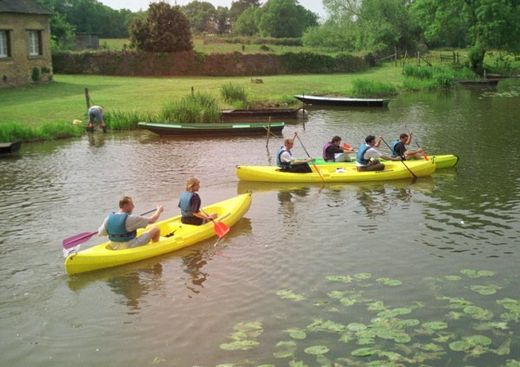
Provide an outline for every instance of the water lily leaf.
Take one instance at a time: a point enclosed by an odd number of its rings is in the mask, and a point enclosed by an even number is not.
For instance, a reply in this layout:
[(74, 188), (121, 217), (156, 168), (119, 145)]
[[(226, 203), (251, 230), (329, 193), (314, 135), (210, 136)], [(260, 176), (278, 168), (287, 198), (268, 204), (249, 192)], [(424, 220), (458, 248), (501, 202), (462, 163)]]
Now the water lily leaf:
[(347, 275), (348, 276), (340, 275), (328, 275), (330, 276), (326, 276), (326, 279), (330, 281), (339, 282), (348, 283), (352, 282), (352, 277)]
[(252, 322), (241, 322), (235, 325), (234, 328), (235, 332), (230, 337), (235, 340), (239, 340), (251, 338), (255, 338), (262, 334), (263, 330), (262, 323), (258, 321)]
[(321, 355), (326, 354), (329, 350), (329, 348), (325, 346), (321, 345), (315, 345), (317, 346), (312, 346), (305, 349), (304, 351), (306, 354), (317, 355)]
[(416, 319), (404, 319), (406, 320), (401, 320), (400, 323), (403, 327), (409, 327), (416, 326), (420, 324), (420, 321)]
[(293, 360), (289, 362), (289, 367), (308, 367), (308, 365), (307, 365), (302, 361), (297, 361)]
[(481, 323), (475, 326), (474, 329), (480, 331), (484, 331), (496, 329), (499, 330), (506, 330), (508, 329), (507, 322), (484, 322), (486, 323)]
[(281, 341), (276, 344), (276, 351), (272, 354), (276, 358), (288, 358), (293, 356), (295, 351), (297, 350), (297, 346), (295, 342), (293, 341)]
[(360, 348), (353, 351), (352, 352), (351, 354), (354, 356), (361, 357), (367, 357), (376, 354), (378, 354), (379, 350), (371, 347), (363, 347), (365, 348)]
[(486, 350), (482, 348), (491, 344), (492, 342), (490, 338), (486, 336), (480, 335), (472, 335), (474, 336), (465, 337), (461, 340), (455, 341), (449, 344), (450, 349), (454, 351), (460, 351), (469, 352), (474, 355), (482, 354)]
[(394, 318), (400, 315), (403, 315), (408, 314), (412, 312), (412, 308), (401, 307), (399, 308), (389, 309), (378, 313), (377, 316), (381, 318)]
[(358, 280), (367, 280), (371, 278), (372, 276), (372, 274), (370, 273), (356, 273), (358, 274), (354, 274), (353, 277)]
[(507, 360), (506, 365), (506, 367), (520, 367), (520, 360)]
[(376, 281), (385, 285), (390, 286), (397, 286), (402, 285), (402, 282), (399, 280), (387, 278), (377, 278)]
[(355, 304), (359, 301), (355, 298), (349, 297), (345, 297), (340, 299), (340, 303), (346, 306), (350, 306)]
[(488, 320), (492, 318), (494, 314), (490, 311), (480, 307), (476, 306), (468, 306), (463, 309), (464, 313), (470, 316), (475, 319), (480, 320)]
[(434, 321), (432, 322), (427, 322), (422, 324), (422, 326), (428, 329), (435, 330), (442, 330), (447, 328), (448, 326), (446, 322), (438, 321)]
[(444, 279), (448, 280), (449, 281), (457, 281), (462, 279), (463, 278), (457, 275), (447, 275), (443, 277), (445, 278)]
[(443, 350), (442, 346), (432, 343), (429, 343), (425, 344), (417, 344), (416, 347), (426, 351), (431, 351), (436, 352), (441, 351)]
[(354, 338), (352, 334), (348, 332), (344, 332), (339, 339), (339, 341), (344, 342), (342, 343), (347, 343), (353, 340)]
[(464, 269), (460, 271), (463, 274), (471, 278), (490, 277), (495, 275), (495, 273), (491, 271), (484, 270)]
[(340, 333), (346, 330), (346, 326), (329, 320), (324, 321), (320, 319), (315, 319), (311, 324), (306, 327), (310, 331), (322, 331), (327, 332)]
[(508, 355), (510, 354), (511, 340), (509, 337), (502, 345), (501, 345), (495, 350), (490, 350), (494, 353), (501, 356)]
[(368, 327), (367, 326), (361, 323), (351, 323), (347, 325), (347, 328), (348, 330), (356, 332), (357, 331), (364, 330)]
[(264, 364), (260, 365), (255, 367), (276, 367), (275, 365), (271, 364)]
[(470, 289), (482, 295), (490, 295), (495, 294), (497, 290), (501, 289), (502, 288), (496, 285), (472, 285), (471, 284)]
[(228, 343), (220, 344), (220, 348), (224, 350), (249, 350), (255, 348), (260, 343), (254, 340), (250, 340), (244, 339), (246, 340), (236, 340), (232, 342)]
[(386, 309), (386, 308), (383, 301), (377, 301), (368, 304), (368, 310), (371, 311), (382, 311)]
[(344, 297), (346, 293), (347, 292), (341, 291), (332, 291), (326, 294), (331, 298), (336, 299), (340, 299)]
[(482, 346), (486, 346), (491, 345), (492, 341), (489, 337), (481, 335), (475, 335), (467, 337), (463, 338), (467, 340), (470, 345), (474, 346), (478, 346), (478, 345)]
[(508, 321), (520, 321), (520, 301), (518, 300), (513, 299), (509, 298), (505, 298), (503, 299), (495, 301), (509, 311), (509, 312), (501, 315), (501, 318)]
[(441, 297), (440, 297), (437, 298), (441, 300), (446, 300), (450, 302), (449, 308), (454, 309), (461, 309), (467, 306), (473, 305), (472, 304), (472, 303), (462, 298)]
[(288, 334), (289, 332), (289, 336), (294, 339), (301, 340), (305, 339), (307, 336), (307, 335), (303, 329), (294, 328), (290, 328), (290, 329), (285, 330)]
[(463, 316), (463, 314), (458, 312), (452, 311), (451, 311), (447, 314), (447, 318), (452, 320), (456, 320), (461, 319), (459, 318)]
[(449, 344), (449, 348), (454, 351), (465, 351), (470, 349), (471, 347), (468, 343), (462, 340), (457, 340), (459, 341), (455, 341)]
[(317, 355), (316, 357), (316, 361), (319, 365), (321, 367), (332, 367), (332, 361), (329, 359), (324, 355)]
[(306, 298), (302, 295), (294, 293), (292, 290), (288, 289), (282, 289), (284, 290), (279, 290), (275, 293), (283, 299), (286, 299), (296, 301), (301, 301), (305, 299)]

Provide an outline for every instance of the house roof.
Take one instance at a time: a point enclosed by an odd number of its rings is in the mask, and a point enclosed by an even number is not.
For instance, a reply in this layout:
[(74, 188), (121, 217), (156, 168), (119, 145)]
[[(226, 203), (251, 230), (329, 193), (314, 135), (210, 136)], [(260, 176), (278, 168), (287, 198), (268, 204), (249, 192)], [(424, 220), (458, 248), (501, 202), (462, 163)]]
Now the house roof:
[(51, 15), (52, 14), (49, 10), (42, 6), (35, 0), (0, 0), (0, 13), (13, 13), (32, 14), (36, 14)]

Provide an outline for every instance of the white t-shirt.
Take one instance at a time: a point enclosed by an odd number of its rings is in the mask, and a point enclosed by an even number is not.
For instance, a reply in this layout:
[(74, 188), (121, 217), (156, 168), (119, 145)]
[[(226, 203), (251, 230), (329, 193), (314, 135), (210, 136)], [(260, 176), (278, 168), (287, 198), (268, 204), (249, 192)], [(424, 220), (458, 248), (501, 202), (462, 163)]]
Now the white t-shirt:
[(280, 159), (281, 162), (290, 163), (293, 159), (293, 158), (290, 152), (286, 150), (284, 150), (282, 154), (281, 152)]
[[(373, 148), (369, 148), (364, 154), (363, 158), (370, 160), (371, 158), (378, 159), (382, 157), (383, 155), (383, 153), (372, 147)], [(356, 165), (359, 166), (364, 166), (364, 165), (356, 161)]]

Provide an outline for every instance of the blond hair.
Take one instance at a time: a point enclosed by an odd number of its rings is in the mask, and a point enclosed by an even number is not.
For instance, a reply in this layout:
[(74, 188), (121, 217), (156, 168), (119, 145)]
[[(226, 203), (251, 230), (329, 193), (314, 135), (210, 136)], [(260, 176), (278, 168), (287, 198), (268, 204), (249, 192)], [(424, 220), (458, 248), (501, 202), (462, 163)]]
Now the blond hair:
[(128, 196), (123, 196), (119, 201), (119, 208), (121, 209), (127, 204), (131, 202), (132, 202), (132, 198)]
[(186, 183), (186, 189), (187, 191), (191, 191), (194, 186), (198, 184), (200, 184), (200, 182), (197, 178), (193, 177), (192, 177), (188, 179)]

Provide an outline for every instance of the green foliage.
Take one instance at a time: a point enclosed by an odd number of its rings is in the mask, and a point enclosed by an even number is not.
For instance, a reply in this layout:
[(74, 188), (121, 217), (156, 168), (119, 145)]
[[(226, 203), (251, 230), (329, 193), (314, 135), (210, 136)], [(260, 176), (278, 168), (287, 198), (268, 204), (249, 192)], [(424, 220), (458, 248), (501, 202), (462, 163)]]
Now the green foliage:
[(220, 34), (228, 33), (230, 30), (230, 12), (228, 8), (222, 6), (218, 6), (215, 12), (214, 16), (214, 20), (217, 26), (217, 32)]
[(232, 2), (230, 8), (229, 13), (230, 19), (232, 23), (235, 23), (237, 19), (241, 16), (243, 12), (252, 7), (256, 8), (260, 7), (260, 3), (259, 0), (238, 0)]
[(403, 75), (410, 77), (421, 79), (431, 79), (433, 76), (433, 68), (428, 66), (420, 66), (409, 64), (408, 64), (404, 66), (403, 71)]
[(328, 22), (323, 25), (318, 27), (309, 27), (304, 33), (302, 38), (304, 46), (311, 47), (320, 47), (328, 49), (344, 51), (351, 51), (355, 49), (355, 40), (356, 36), (351, 27), (340, 24), (336, 24), (331, 22)]
[(110, 130), (128, 130), (137, 128), (139, 122), (159, 122), (158, 116), (155, 114), (144, 112), (132, 110), (114, 110), (104, 114), (104, 119), (107, 126)]
[(232, 104), (236, 104), (243, 108), (247, 107), (248, 101), (247, 93), (244, 87), (240, 85), (231, 83), (229, 83), (222, 85), (221, 90), (221, 95), (225, 102)]
[(130, 39), (133, 46), (140, 50), (151, 52), (165, 52), (188, 51), (193, 49), (189, 24), (187, 19), (178, 6), (171, 6), (164, 2), (150, 3), (147, 15), (144, 17), (135, 19), (131, 25), (130, 30)]
[(263, 36), (280, 37), (301, 37), (305, 29), (312, 26), (317, 26), (317, 15), (306, 9), (302, 6), (298, 4), (296, 0), (269, 0), (261, 7), (261, 15), (258, 24), (259, 30)]
[(31, 76), (31, 80), (34, 82), (38, 82), (39, 81), (41, 77), (40, 70), (38, 67), (34, 67), (32, 70)]
[(229, 43), (252, 44), (269, 44), (274, 45), (295, 46), (303, 46), (302, 39), (298, 37), (279, 38), (269, 37), (227, 37), (222, 39), (224, 42)]
[(84, 131), (82, 127), (63, 122), (50, 122), (44, 123), (37, 127), (32, 127), (19, 123), (12, 122), (10, 123), (4, 123), (0, 124), (0, 141), (32, 141), (53, 139), (75, 137), (80, 136)]
[(163, 107), (159, 115), (160, 121), (175, 123), (215, 123), (220, 121), (220, 109), (215, 98), (208, 94), (197, 93), (183, 97), (181, 100), (168, 103)]
[(363, 79), (354, 79), (352, 84), (352, 95), (358, 97), (383, 97), (397, 94), (397, 89), (391, 84), (373, 80)]
[(307, 72), (319, 73), (322, 72), (350, 72), (359, 71), (365, 69), (367, 65), (362, 58), (353, 56), (349, 54), (341, 53), (333, 56), (308, 52), (303, 52), (295, 53), (289, 52), (281, 55), (281, 61), (283, 66), (287, 71), (292, 73)]
[(217, 13), (215, 7), (211, 3), (203, 1), (198, 1), (196, 0), (189, 3), (181, 8), (183, 12), (186, 16), (189, 22), (192, 33), (201, 33), (207, 31), (208, 29), (209, 22), (215, 18)]
[(259, 8), (255, 7), (249, 7), (241, 13), (237, 20), (233, 23), (232, 30), (233, 33), (242, 35), (247, 36), (251, 36), (258, 33), (258, 22)]
[(403, 75), (405, 75), (405, 79), (403, 83), (404, 88), (410, 90), (414, 90), (444, 88), (452, 87), (458, 79), (473, 79), (477, 76), (472, 71), (466, 68), (457, 69), (450, 67), (435, 67), (407, 64), (403, 69)]

